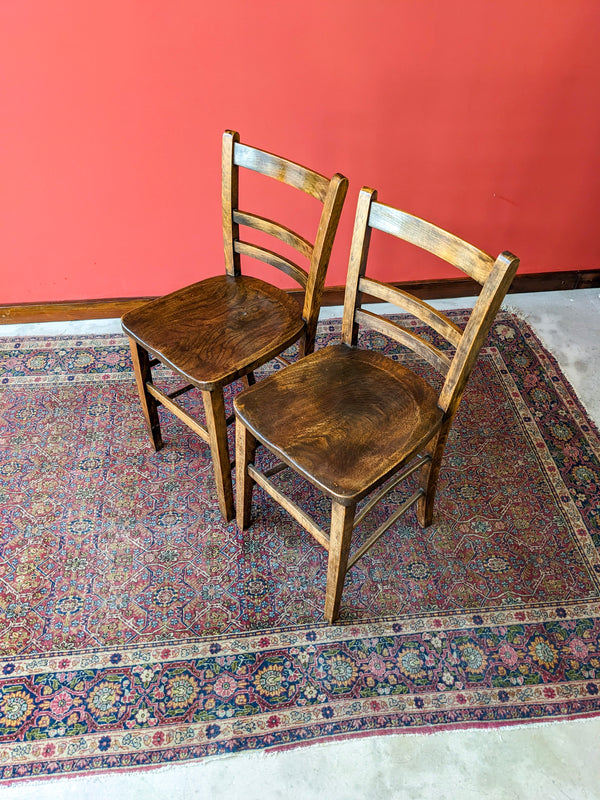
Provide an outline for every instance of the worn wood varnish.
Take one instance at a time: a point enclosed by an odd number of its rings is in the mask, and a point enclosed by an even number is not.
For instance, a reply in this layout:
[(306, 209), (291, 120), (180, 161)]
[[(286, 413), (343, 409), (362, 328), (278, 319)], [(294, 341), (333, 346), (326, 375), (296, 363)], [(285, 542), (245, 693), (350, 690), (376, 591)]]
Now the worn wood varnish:
[[(234, 514), (230, 458), (227, 445), (227, 425), (222, 388), (240, 378), (246, 387), (253, 384), (253, 370), (280, 354), (298, 340), (301, 355), (312, 352), (326, 271), (347, 188), (347, 179), (338, 174), (329, 179), (303, 166), (250, 146), (240, 144), (238, 133), (226, 131), (223, 137), (222, 156), (222, 217), (225, 263), (225, 274), (214, 276), (152, 301), (125, 314), (121, 325), (131, 341), (134, 369), (146, 425), (154, 448), (158, 450), (163, 446), (157, 409), (160, 404), (174, 413), (209, 443), (219, 504), (223, 516), (228, 522)], [(275, 221), (238, 208), (239, 168), (247, 168), (288, 184), (316, 198), (322, 205), (314, 243)], [(293, 277), (305, 292), (302, 306), (287, 292), (259, 279), (241, 274), (240, 254), (266, 262)], [(305, 262), (304, 267), (269, 249), (240, 240), (240, 227), (259, 231), (294, 248)], [(155, 362), (164, 364), (183, 378), (188, 387), (168, 396), (153, 385), (151, 356)], [(194, 387), (201, 390), (206, 419), (205, 428), (173, 400), (173, 396)]]
[[(236, 396), (234, 406), (237, 419), (237, 522), (242, 529), (250, 524), (252, 484), (256, 481), (299, 521), (329, 552), (324, 616), (332, 623), (338, 615), (347, 564), (353, 565), (401, 514), (415, 505), (419, 523), (424, 527), (431, 524), (438, 477), (447, 437), (472, 369), (496, 313), (518, 268), (518, 259), (506, 251), (496, 259), (426, 221), (377, 203), (375, 191), (363, 188), (358, 201), (346, 287), (341, 344), (321, 349)], [(438, 255), (483, 285), (464, 331), (436, 309), (416, 297), (365, 277), (372, 228), (380, 229)], [(276, 456), (332, 499), (331, 526), (328, 537), (305, 518), (306, 514), (259, 474), (253, 462), (257, 444), (265, 445)], [(351, 558), (350, 553), (353, 527), (365, 514), (355, 515), (358, 502), (373, 493), (372, 507), (399, 482), (415, 471), (418, 477), (418, 489), (371, 537)], [(366, 325), (394, 339), (428, 361), (445, 377), (441, 392), (405, 366), (377, 352), (357, 347), (359, 326)], [(446, 339), (451, 349), (442, 351), (408, 329), (361, 307), (363, 293), (392, 303), (418, 317)]]

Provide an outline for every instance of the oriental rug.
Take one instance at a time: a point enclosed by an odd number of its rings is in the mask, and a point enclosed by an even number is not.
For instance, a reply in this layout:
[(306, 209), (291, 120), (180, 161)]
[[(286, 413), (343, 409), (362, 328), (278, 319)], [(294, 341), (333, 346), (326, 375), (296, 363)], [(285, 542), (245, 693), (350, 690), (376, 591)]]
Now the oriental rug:
[[(163, 417), (165, 449), (153, 454), (143, 426), (125, 338), (118, 336), (0, 339), (0, 780), (160, 765), (246, 749), (276, 748), (338, 737), (407, 730), (417, 731), (582, 717), (600, 712), (600, 437), (556, 364), (523, 320), (503, 312), (496, 320), (466, 393), (447, 449), (433, 526), (423, 532), (410, 512), (347, 574), (339, 624), (329, 627), (322, 618), (327, 560), (324, 550), (260, 490), (255, 490), (253, 526), (243, 533), (219, 517), (206, 445), (173, 417)], [(285, 471), (280, 477), (310, 512), (325, 521), (328, 507), (320, 496)], [(339, 340), (339, 321), (321, 324), (318, 347)], [(376, 333), (368, 342), (402, 357)], [(365, 536), (379, 520), (365, 520)], [(467, 314), (454, 312), (459, 325)]]

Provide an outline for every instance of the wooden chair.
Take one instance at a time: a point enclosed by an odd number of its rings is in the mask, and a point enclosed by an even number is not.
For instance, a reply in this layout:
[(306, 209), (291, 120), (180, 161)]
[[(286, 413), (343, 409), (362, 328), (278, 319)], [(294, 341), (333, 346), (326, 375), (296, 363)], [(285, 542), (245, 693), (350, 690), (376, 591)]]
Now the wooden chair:
[[(236, 437), (237, 523), (243, 529), (249, 526), (253, 483), (258, 483), (329, 551), (324, 617), (331, 623), (337, 618), (346, 572), (402, 514), (415, 504), (419, 524), (425, 528), (431, 524), (439, 470), (448, 434), (472, 369), (493, 320), (518, 267), (518, 259), (506, 251), (495, 259), (465, 242), (427, 222), (376, 201), (376, 191), (363, 189), (359, 197), (351, 250), (342, 325), (342, 343), (322, 349), (240, 393), (235, 399)], [(372, 228), (395, 235), (450, 262), (482, 285), (482, 290), (464, 330), (429, 305), (399, 289), (364, 276)], [(275, 486), (270, 476), (288, 466), (332, 499), (330, 532), (321, 529), (314, 520)], [(358, 326), (365, 325), (398, 341), (430, 364), (446, 378), (440, 392), (412, 370), (374, 350), (357, 347)], [(353, 529), (382, 498), (414, 472), (418, 488), (356, 552), (349, 558)], [(419, 318), (452, 346), (441, 349), (397, 323), (360, 307), (363, 293), (404, 309)], [(282, 462), (263, 473), (253, 464), (257, 444), (262, 444)], [(358, 515), (357, 503), (372, 494)]]
[[(123, 329), (129, 338), (137, 384), (147, 428), (155, 451), (163, 446), (157, 407), (161, 405), (176, 415), (210, 445), (220, 511), (228, 522), (234, 516), (231, 467), (227, 441), (227, 426), (235, 417), (226, 419), (223, 388), (241, 377), (248, 386), (254, 382), (253, 370), (279, 355), (295, 342), (300, 341), (300, 355), (313, 352), (322, 291), (333, 242), (347, 189), (347, 179), (338, 174), (329, 179), (305, 167), (280, 157), (241, 143), (237, 132), (225, 131), (222, 144), (222, 214), (226, 273), (209, 278), (155, 300), (127, 313), (122, 320)], [(238, 185), (240, 168), (254, 171), (287, 184), (315, 198), (322, 206), (314, 244), (282, 224), (238, 208)], [(287, 292), (261, 280), (241, 274), (241, 255), (257, 259), (277, 268), (293, 278), (305, 290), (303, 309)], [(308, 260), (308, 270), (264, 247), (244, 242), (239, 235), (240, 225), (281, 240)], [(186, 385), (168, 394), (153, 385), (152, 368), (161, 362), (185, 379)], [(193, 388), (201, 390), (206, 420), (205, 428), (174, 399)]]

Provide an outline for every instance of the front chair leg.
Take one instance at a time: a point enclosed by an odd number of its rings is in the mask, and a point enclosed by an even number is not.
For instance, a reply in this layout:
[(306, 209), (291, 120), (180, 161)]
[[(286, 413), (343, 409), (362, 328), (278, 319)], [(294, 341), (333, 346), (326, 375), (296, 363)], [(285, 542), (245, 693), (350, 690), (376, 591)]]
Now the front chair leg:
[(202, 395), (210, 446), (215, 481), (219, 505), (222, 515), (228, 523), (234, 515), (233, 492), (231, 474), (231, 467), (227, 439), (227, 427), (223, 393), (221, 389), (216, 389), (212, 391), (202, 391)]
[(129, 339), (130, 348), (137, 387), (148, 433), (155, 451), (160, 450), (163, 446), (157, 403), (155, 399), (147, 390), (146, 384), (152, 381), (149, 353), (133, 339)]
[(352, 536), (356, 505), (344, 506), (334, 501), (332, 503), (328, 566), (325, 605), (325, 616), (328, 622), (332, 623), (338, 616), (340, 604), (346, 572)]
[(248, 464), (253, 463), (257, 445), (257, 441), (242, 422), (237, 418), (236, 423), (236, 503), (237, 525), (242, 530), (246, 529), (250, 523), (251, 513), (252, 490), (255, 482), (248, 473)]

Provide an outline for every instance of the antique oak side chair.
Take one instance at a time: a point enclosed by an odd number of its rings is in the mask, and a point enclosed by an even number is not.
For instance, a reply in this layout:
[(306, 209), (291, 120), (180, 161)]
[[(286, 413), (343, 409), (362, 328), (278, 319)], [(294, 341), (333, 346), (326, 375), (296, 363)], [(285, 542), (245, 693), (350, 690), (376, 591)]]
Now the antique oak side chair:
[[(147, 428), (155, 451), (163, 446), (157, 407), (162, 405), (182, 420), (210, 446), (219, 507), (227, 522), (234, 517), (230, 456), (227, 441), (227, 426), (235, 417), (226, 418), (223, 388), (241, 377), (246, 386), (254, 383), (253, 370), (282, 353), (299, 340), (300, 356), (312, 352), (326, 271), (347, 188), (347, 179), (338, 173), (329, 179), (305, 167), (280, 157), (241, 143), (237, 132), (225, 131), (222, 142), (222, 215), (226, 272), (161, 297), (127, 313), (122, 320), (122, 327), (129, 338), (137, 384)], [(292, 186), (319, 201), (320, 218), (313, 243), (282, 224), (238, 208), (238, 185), (240, 168), (254, 171)], [(294, 279), (304, 290), (303, 309), (289, 293), (262, 280), (241, 274), (241, 255), (257, 259), (281, 270)], [(243, 241), (239, 234), (240, 225), (274, 237), (294, 249), (308, 262), (307, 269), (265, 247)], [(152, 368), (160, 363), (168, 367), (184, 379), (185, 386), (167, 394), (153, 384)], [(193, 388), (200, 389), (206, 418), (206, 428), (190, 415), (174, 398)]]
[[(424, 528), (431, 524), (440, 465), (449, 431), (470, 374), (495, 315), (509, 287), (520, 262), (506, 251), (495, 259), (440, 228), (394, 208), (376, 202), (376, 192), (365, 188), (360, 192), (352, 241), (342, 324), (342, 344), (325, 347), (241, 392), (235, 399), (236, 443), (237, 523), (242, 530), (250, 524), (252, 486), (257, 483), (282, 506), (329, 552), (324, 616), (331, 623), (337, 618), (346, 572), (402, 514), (415, 504), (419, 524)], [(372, 228), (390, 233), (451, 263), (483, 286), (464, 330), (429, 305), (407, 293), (382, 282), (365, 277)], [(330, 532), (326, 532), (275, 485), (270, 476), (289, 466), (332, 500)], [(364, 325), (401, 343), (432, 365), (444, 378), (441, 391), (402, 364), (373, 349), (360, 348), (357, 343), (359, 326)], [(414, 472), (418, 489), (349, 557), (353, 529), (382, 498)], [(402, 308), (419, 319), (449, 343), (440, 349), (404, 326), (361, 307), (362, 293)], [(253, 461), (258, 443), (263, 445), (280, 460), (274, 467), (260, 472)], [(373, 494), (357, 515), (357, 503)]]

